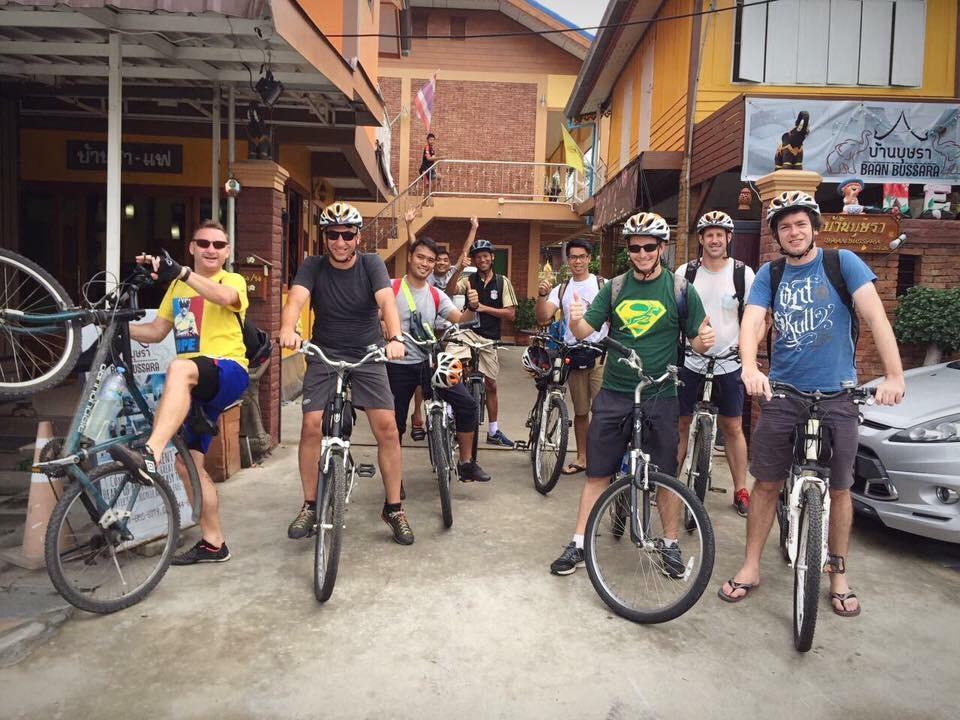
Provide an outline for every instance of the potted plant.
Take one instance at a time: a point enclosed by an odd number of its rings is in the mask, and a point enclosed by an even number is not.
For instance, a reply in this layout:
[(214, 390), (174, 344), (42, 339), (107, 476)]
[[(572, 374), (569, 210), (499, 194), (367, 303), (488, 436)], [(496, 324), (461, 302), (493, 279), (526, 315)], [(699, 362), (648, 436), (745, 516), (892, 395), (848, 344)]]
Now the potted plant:
[(927, 344), (927, 350), (924, 365), (938, 364), (945, 353), (950, 354), (960, 349), (960, 288), (944, 289), (936, 289), (919, 286), (911, 287), (899, 300), (894, 325), (895, 336), (902, 343)]
[(516, 338), (518, 344), (528, 344), (529, 337), (537, 333), (538, 328), (535, 311), (535, 298), (520, 298), (517, 305), (514, 323), (517, 331)]

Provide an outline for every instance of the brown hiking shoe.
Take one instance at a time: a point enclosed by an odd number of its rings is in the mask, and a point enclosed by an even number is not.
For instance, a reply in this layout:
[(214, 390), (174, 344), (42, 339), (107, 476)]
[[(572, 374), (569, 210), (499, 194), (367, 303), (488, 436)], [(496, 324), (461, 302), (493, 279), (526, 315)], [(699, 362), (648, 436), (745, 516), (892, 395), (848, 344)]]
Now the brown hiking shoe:
[(405, 515), (405, 513), (402, 509), (391, 513), (381, 512), (381, 519), (391, 528), (395, 542), (402, 545), (412, 545), (414, 542), (414, 535)]

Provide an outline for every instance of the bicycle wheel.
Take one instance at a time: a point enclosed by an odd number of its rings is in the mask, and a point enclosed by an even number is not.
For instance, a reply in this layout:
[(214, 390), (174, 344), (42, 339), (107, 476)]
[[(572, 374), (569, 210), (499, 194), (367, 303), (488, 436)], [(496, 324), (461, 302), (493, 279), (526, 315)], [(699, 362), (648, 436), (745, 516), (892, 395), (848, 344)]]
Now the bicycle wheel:
[(533, 464), (533, 477), (535, 489), (542, 494), (547, 495), (557, 484), (566, 454), (569, 434), (568, 413), (566, 403), (561, 395), (552, 394), (547, 397), (545, 410), (541, 410), (542, 427), (535, 440), (535, 445), (531, 453), (531, 460)]
[(72, 303), (65, 290), (43, 267), (12, 251), (0, 249), (0, 398), (16, 398), (47, 389), (59, 384), (75, 365), (81, 349), (79, 321), (75, 320), (51, 322), (42, 325), (22, 322), (17, 317), (25, 313), (44, 314), (62, 312), (70, 308)]
[(790, 559), (788, 546), (789, 524), (789, 509), (787, 504), (788, 500), (785, 496), (783, 489), (778, 499), (776, 513), (779, 529), (779, 546), (781, 554), (785, 562), (790, 563)]
[(437, 477), (443, 523), (445, 528), (450, 528), (453, 523), (453, 519), (450, 480), (450, 460), (451, 454), (450, 449), (447, 445), (449, 436), (446, 429), (443, 425), (443, 410), (435, 409), (431, 414), (429, 421), (428, 440), (434, 470)]
[(179, 470), (176, 474), (179, 480), (183, 484), (186, 495), (187, 503), (192, 511), (192, 523), (199, 523), (202, 509), (202, 492), (198, 470), (191, 454), (185, 443), (181, 437), (175, 436), (164, 455), (163, 461), (167, 453), (172, 445), (174, 462), (181, 459), (183, 470), (186, 474), (186, 481)]
[(803, 491), (799, 522), (799, 535), (798, 556), (794, 568), (794, 641), (796, 649), (801, 652), (806, 652), (811, 648), (817, 619), (821, 575), (823, 563), (822, 529), (823, 515), (822, 499), (818, 488), (810, 486)]
[[(612, 484), (599, 498), (589, 516), (585, 536), (585, 561), (592, 584), (602, 599), (616, 614), (638, 623), (661, 623), (677, 618), (691, 608), (702, 595), (712, 573), (715, 550), (714, 532), (700, 501), (679, 480), (651, 471), (647, 493), (637, 488), (635, 505), (630, 499), (633, 478), (624, 478)], [(694, 532), (683, 540), (677, 565), (671, 565), (660, 543), (664, 537), (677, 537), (684, 507), (688, 508), (697, 523)], [(632, 540), (630, 514), (634, 514), (638, 530), (642, 535), (639, 543)], [(627, 516), (621, 516), (617, 509), (629, 508)]]
[(314, 587), (317, 600), (322, 603), (327, 601), (332, 594), (336, 580), (342, 541), (342, 534), (345, 523), (346, 474), (345, 459), (342, 451), (332, 450), (329, 455), (327, 472), (320, 471), (317, 513), (318, 519), (316, 534), (314, 577)]
[(165, 480), (159, 478), (153, 487), (141, 485), (118, 463), (110, 462), (95, 468), (89, 475), (89, 480), (98, 490), (110, 509), (126, 520), (126, 529), (119, 529), (117, 521), (103, 528), (91, 498), (79, 482), (71, 483), (54, 507), (45, 536), (45, 559), (51, 581), (62, 597), (76, 607), (94, 613), (107, 614), (126, 608), (142, 600), (159, 582), (166, 572), (176, 548), (179, 530), (179, 509), (173, 492)]
[[(711, 463), (712, 419), (701, 417), (697, 419), (694, 436), (691, 465), (688, 469), (687, 487), (691, 489), (699, 500), (705, 505), (705, 498), (710, 479)], [(685, 511), (685, 526), (688, 532), (691, 532), (695, 525), (693, 517)]]
[(469, 387), (475, 406), (477, 420), (474, 433), (472, 448), (474, 461), (477, 460), (479, 437), (484, 420), (485, 402), (485, 390), (483, 381), (481, 378), (479, 382), (470, 382)]

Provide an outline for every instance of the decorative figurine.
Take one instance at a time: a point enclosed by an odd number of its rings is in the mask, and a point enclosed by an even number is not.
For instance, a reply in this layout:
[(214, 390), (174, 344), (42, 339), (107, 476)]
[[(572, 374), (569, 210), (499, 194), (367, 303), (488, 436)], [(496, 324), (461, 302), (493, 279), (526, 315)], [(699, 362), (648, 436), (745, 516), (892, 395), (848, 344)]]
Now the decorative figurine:
[(272, 140), (269, 129), (260, 114), (260, 104), (253, 100), (248, 107), (247, 114), (248, 124), (247, 128), (248, 136), (248, 159), (272, 159)]
[(897, 217), (910, 217), (909, 202), (909, 185), (904, 183), (887, 183), (883, 185), (883, 200), (882, 207), (884, 212), (887, 212)]
[(752, 198), (749, 186), (745, 185), (741, 188), (738, 197), (738, 204), (737, 209), (740, 211), (749, 211), (751, 208), (751, 204)]
[(838, 186), (838, 192), (844, 199), (843, 213), (848, 214), (861, 214), (865, 212), (864, 206), (859, 203), (859, 196), (863, 189), (863, 181), (858, 178), (852, 178), (842, 181)]
[(923, 186), (924, 196), (923, 211), (919, 217), (926, 219), (953, 219), (957, 216), (950, 211), (950, 204), (946, 196), (951, 192), (951, 185), (935, 184), (927, 184)]
[(774, 161), (776, 169), (785, 169), (802, 170), (803, 152), (802, 145), (809, 131), (809, 112), (800, 110), (794, 127), (782, 135), (781, 142), (777, 148)]

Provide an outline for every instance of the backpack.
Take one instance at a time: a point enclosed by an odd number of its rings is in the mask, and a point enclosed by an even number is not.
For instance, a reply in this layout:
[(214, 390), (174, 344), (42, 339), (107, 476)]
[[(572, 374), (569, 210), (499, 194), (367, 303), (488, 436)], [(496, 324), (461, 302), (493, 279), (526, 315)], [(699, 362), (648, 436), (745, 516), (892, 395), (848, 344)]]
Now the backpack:
[[(560, 285), (558, 293), (558, 306), (562, 314), (562, 299), (567, 288), (570, 282), (569, 278)], [(594, 275), (597, 282), (598, 290), (605, 284), (606, 280), (600, 276)]]
[[(439, 293), (437, 288), (427, 283), (429, 289), (435, 305), (435, 309), (439, 314), (440, 300)], [(393, 279), (391, 282), (394, 295), (397, 297), (401, 290), (402, 277), (401, 279)], [(410, 308), (413, 312), (415, 310), (415, 306)]]
[[(686, 326), (688, 318), (688, 303), (687, 299), (689, 286), (687, 277), (674, 273), (674, 295), (678, 316), (678, 322), (680, 330), (678, 337), (677, 364), (682, 365), (685, 358), (686, 334)], [(626, 281), (627, 276), (634, 271), (628, 270), (611, 280), (611, 286), (610, 303), (608, 307), (607, 320), (612, 331), (613, 325), (613, 309)]]
[[(860, 326), (859, 319), (854, 306), (853, 300), (843, 277), (838, 248), (823, 248), (823, 267), (829, 281), (840, 297), (841, 301), (848, 311), (851, 319), (851, 338), (855, 349), (859, 338)], [(786, 258), (782, 257), (770, 262), (770, 290), (769, 306), (772, 312), (774, 306), (775, 298), (785, 270)], [(768, 363), (772, 358), (772, 327), (766, 335)]]
[[(733, 277), (735, 293), (738, 303), (738, 322), (742, 322), (743, 315), (745, 304), (745, 274), (746, 266), (741, 260), (734, 260), (734, 266)], [(701, 265), (700, 259), (690, 261), (686, 266), (685, 277), (689, 284), (693, 284), (698, 270)]]
[[(248, 370), (253, 370), (261, 366), (271, 355), (273, 346), (268, 335), (254, 324), (248, 317), (242, 318), (239, 312), (234, 311), (240, 328), (245, 350), (245, 356), (248, 362)], [(218, 282), (222, 284), (222, 277)]]

